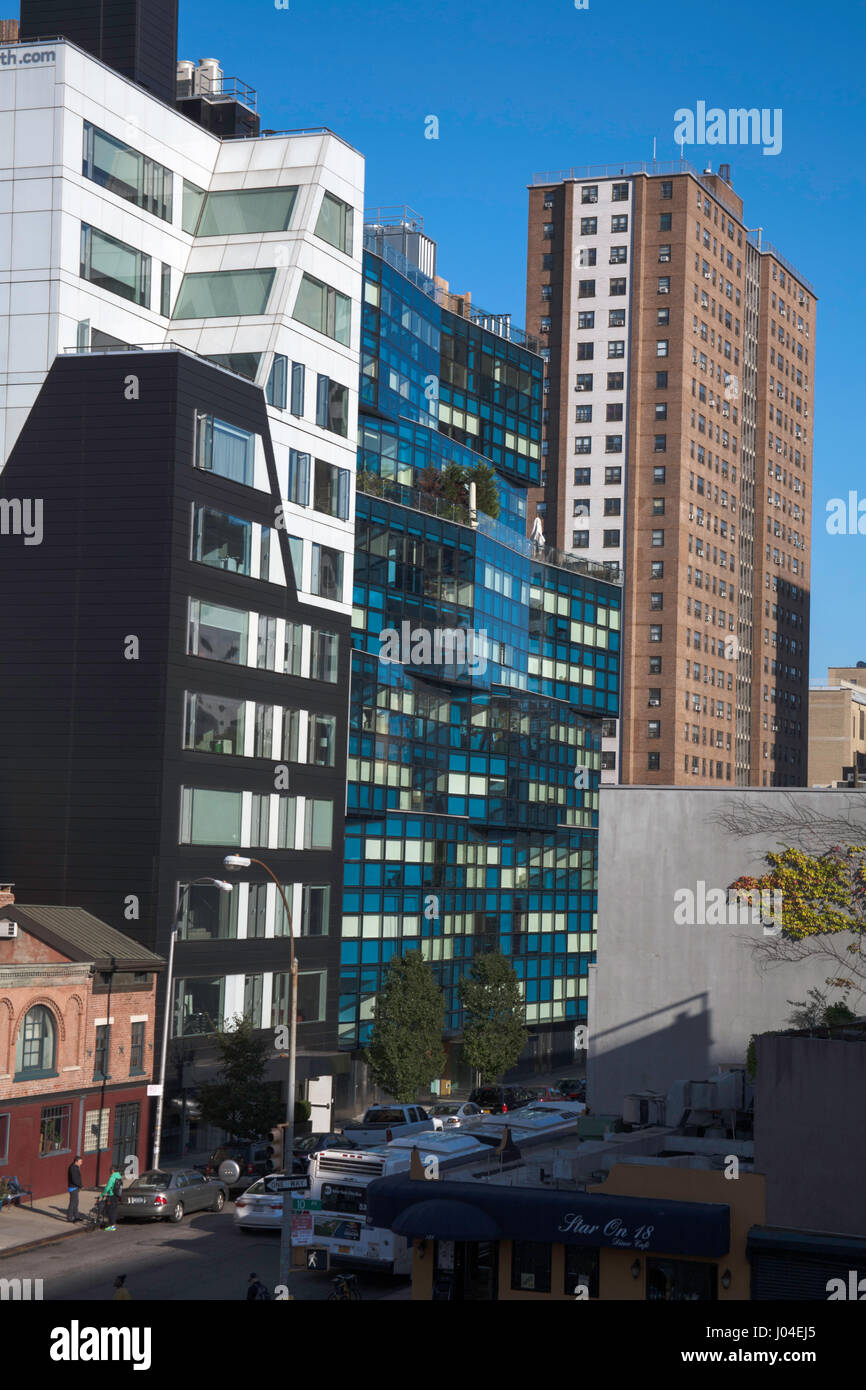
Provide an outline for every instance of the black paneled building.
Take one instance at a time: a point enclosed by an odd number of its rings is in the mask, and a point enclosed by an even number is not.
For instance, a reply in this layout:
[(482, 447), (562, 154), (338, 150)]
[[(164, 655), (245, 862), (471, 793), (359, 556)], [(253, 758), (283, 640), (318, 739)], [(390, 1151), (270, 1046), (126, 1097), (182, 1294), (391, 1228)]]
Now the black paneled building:
[[(345, 786), (349, 629), (340, 613), (298, 601), (286, 532), (280, 528), (280, 487), (262, 390), (180, 349), (58, 357), (0, 477), (0, 641), (4, 715), (0, 729), (0, 877), (14, 882), (19, 900), (81, 906), (165, 956), (181, 889), (201, 877), (228, 878), (222, 856), (233, 852), (266, 860), (291, 895), (300, 962), (299, 1076), (325, 1074), (335, 1037)], [(240, 873), (231, 896), (203, 884), (187, 894), (176, 956), (169, 1080), (206, 1074), (209, 1026), (245, 1012), (266, 1030), (287, 1019), (289, 947), (285, 914), (273, 884), (253, 867)], [(20, 516), (40, 517), (39, 530), (15, 525)]]

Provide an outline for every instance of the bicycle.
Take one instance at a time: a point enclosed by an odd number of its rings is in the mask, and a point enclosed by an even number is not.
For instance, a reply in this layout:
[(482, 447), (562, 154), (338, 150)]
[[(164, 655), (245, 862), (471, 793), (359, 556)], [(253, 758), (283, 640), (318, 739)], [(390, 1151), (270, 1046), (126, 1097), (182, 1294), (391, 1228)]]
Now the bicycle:
[(332, 1281), (335, 1286), (327, 1301), (361, 1301), (362, 1296), (357, 1281), (357, 1277), (353, 1274), (342, 1274), (336, 1276)]
[(105, 1197), (101, 1196), (96, 1199), (94, 1206), (84, 1219), (85, 1221), (85, 1228), (88, 1233), (98, 1228), (103, 1229), (105, 1225), (107, 1217), (106, 1209), (107, 1201)]

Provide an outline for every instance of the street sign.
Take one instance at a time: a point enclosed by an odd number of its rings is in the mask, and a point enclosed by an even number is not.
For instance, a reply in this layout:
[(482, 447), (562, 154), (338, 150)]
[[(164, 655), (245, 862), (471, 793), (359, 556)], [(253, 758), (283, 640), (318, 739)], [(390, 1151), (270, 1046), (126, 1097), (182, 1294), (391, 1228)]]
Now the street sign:
[(147, 1097), (159, 1097), (162, 1093), (162, 1086), (159, 1084), (148, 1084), (146, 1090)]
[(317, 1247), (307, 1247), (306, 1254), (306, 1266), (308, 1270), (329, 1270), (329, 1252), (327, 1248)]
[(303, 1211), (292, 1215), (292, 1241), (294, 1245), (312, 1245), (313, 1237), (313, 1218), (312, 1211)]
[(322, 1210), (322, 1202), (318, 1199), (311, 1199), (294, 1197), (292, 1200), (292, 1208), (293, 1212), (305, 1212), (318, 1211)]
[(298, 1177), (281, 1177), (274, 1180), (274, 1191), (309, 1191), (309, 1176), (300, 1176)]

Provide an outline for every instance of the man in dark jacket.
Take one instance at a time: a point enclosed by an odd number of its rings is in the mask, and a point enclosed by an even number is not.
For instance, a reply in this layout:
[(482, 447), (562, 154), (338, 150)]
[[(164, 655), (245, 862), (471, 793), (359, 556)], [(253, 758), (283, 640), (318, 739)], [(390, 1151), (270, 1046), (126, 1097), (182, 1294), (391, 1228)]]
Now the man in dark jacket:
[(83, 1179), (81, 1169), (82, 1158), (79, 1154), (70, 1165), (68, 1169), (67, 1179), (69, 1199), (66, 1221), (73, 1223), (81, 1219), (78, 1212), (78, 1207), (80, 1192), (83, 1185)]

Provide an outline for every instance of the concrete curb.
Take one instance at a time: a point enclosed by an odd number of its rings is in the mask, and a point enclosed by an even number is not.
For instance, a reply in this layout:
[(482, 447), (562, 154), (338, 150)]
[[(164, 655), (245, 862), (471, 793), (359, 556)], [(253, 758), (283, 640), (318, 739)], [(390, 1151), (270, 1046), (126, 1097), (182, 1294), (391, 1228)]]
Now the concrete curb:
[(78, 1236), (86, 1234), (86, 1227), (79, 1229), (45, 1236), (39, 1239), (0, 1249), (0, 1260), (10, 1256), (17, 1255)]

